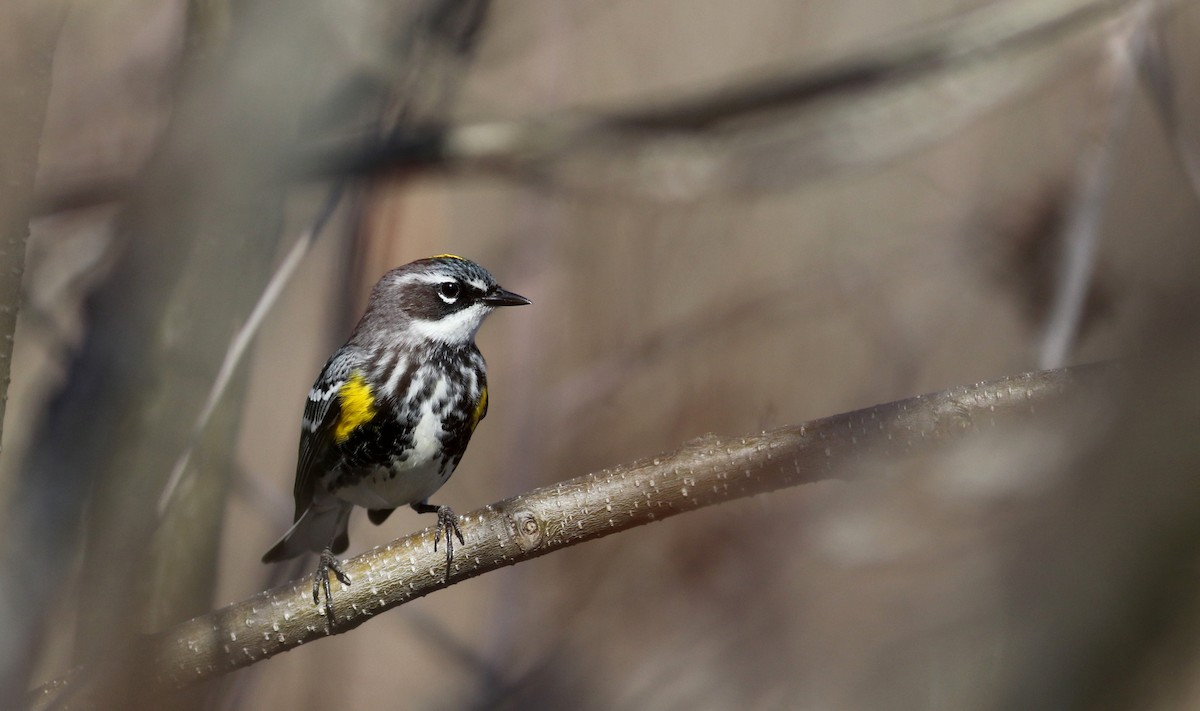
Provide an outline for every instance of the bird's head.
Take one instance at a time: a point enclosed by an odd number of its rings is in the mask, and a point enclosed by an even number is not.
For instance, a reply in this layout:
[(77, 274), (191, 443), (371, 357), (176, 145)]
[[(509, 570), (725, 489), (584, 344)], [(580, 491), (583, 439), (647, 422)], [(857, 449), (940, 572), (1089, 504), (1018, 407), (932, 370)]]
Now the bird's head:
[(485, 317), (497, 307), (530, 304), (528, 299), (502, 288), (488, 271), (474, 262), (454, 255), (444, 254), (408, 263), (385, 274), (373, 289), (364, 322), (370, 320), (374, 329), (394, 332), (401, 329), (415, 339), (435, 341), (448, 345), (464, 345), (472, 342)]

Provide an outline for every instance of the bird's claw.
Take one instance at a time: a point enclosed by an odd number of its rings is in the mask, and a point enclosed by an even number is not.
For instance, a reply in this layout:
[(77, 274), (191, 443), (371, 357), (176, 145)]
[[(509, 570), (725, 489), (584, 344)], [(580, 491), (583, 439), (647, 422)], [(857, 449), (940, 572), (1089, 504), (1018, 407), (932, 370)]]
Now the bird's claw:
[(340, 563), (329, 548), (325, 548), (320, 555), (320, 560), (313, 580), (313, 595), (314, 605), (320, 605), (321, 592), (324, 593), (327, 614), (329, 621), (333, 622), (335, 618), (329, 574), (332, 572), (342, 585), (347, 587), (351, 585), (351, 579), (343, 570)]
[(454, 547), (454, 537), (458, 539), (459, 543), (465, 545), (465, 540), (458, 524), (458, 517), (449, 506), (439, 506), (436, 511), (438, 518), (435, 531), (434, 550), (436, 551), (444, 534), (446, 542), (446, 568), (444, 582), (448, 583), (452, 567)]

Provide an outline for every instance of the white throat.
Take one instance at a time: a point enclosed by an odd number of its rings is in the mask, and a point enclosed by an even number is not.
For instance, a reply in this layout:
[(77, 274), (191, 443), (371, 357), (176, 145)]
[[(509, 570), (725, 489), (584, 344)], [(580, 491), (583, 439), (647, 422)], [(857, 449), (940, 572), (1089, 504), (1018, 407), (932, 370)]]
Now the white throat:
[(416, 340), (433, 340), (450, 345), (463, 345), (472, 343), (484, 319), (493, 308), (481, 303), (476, 304), (438, 320), (414, 320), (409, 323)]

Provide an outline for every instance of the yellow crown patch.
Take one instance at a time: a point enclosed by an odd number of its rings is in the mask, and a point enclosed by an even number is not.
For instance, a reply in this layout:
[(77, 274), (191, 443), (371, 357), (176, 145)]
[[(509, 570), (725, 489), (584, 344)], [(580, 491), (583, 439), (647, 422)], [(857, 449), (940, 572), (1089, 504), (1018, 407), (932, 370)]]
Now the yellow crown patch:
[(467, 261), (463, 257), (453, 254), (446, 253), (442, 254), (434, 255), (431, 259), (451, 259), (463, 261)]

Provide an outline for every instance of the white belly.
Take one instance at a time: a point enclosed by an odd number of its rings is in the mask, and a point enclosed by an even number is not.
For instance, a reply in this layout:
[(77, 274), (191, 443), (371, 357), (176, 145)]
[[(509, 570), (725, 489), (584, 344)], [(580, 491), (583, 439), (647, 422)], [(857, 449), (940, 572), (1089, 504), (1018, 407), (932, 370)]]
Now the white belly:
[(338, 490), (336, 496), (355, 505), (373, 509), (394, 508), (425, 500), (440, 488), (448, 479), (452, 471), (448, 466), (444, 471), (439, 468), (440, 460), (428, 461), (418, 467), (406, 462), (393, 469), (378, 468), (355, 484)]

